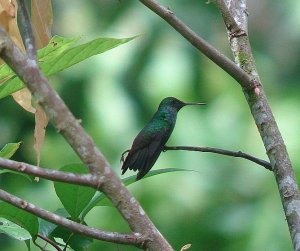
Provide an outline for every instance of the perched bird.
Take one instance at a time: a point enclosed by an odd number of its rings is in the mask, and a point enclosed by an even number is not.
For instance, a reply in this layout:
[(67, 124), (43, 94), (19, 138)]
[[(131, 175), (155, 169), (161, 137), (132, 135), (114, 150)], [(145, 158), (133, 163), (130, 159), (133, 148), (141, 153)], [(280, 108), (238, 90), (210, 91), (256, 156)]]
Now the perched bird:
[[(173, 97), (168, 97), (163, 99), (159, 105), (158, 109), (150, 121), (140, 132), (136, 137), (133, 142), (131, 149), (124, 152), (122, 155), (121, 161), (123, 161), (122, 170), (123, 175), (128, 169), (136, 171), (139, 170), (136, 179), (137, 181), (146, 175), (152, 167), (158, 158), (171, 134), (174, 128), (176, 121), (178, 111), (183, 107), (187, 105), (203, 105), (206, 103), (186, 103), (179, 100)], [(128, 152), (128, 154), (124, 162), (124, 154)]]

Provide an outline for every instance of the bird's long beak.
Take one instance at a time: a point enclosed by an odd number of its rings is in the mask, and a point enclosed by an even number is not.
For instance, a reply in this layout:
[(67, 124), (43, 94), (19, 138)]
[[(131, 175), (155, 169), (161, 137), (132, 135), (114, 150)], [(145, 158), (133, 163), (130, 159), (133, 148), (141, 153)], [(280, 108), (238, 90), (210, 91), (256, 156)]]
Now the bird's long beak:
[(184, 106), (189, 105), (206, 105), (206, 103), (195, 103), (187, 102), (183, 102), (184, 104)]

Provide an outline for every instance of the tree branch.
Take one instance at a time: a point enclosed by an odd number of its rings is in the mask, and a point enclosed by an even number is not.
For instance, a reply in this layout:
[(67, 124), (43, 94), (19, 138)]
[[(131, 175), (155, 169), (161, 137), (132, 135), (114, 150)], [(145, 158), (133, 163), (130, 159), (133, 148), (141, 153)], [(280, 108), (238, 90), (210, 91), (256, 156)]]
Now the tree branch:
[(225, 16), (227, 21), (226, 24), (225, 23), (228, 33), (229, 37), (232, 38), (232, 37), (245, 36), (247, 35), (247, 25), (243, 25), (245, 24), (244, 22), (240, 23), (241, 22), (237, 23), (237, 22), (231, 14), (230, 11), (232, 10), (228, 9), (232, 6), (228, 6), (221, 0), (217, 0), (217, 3), (221, 12), (224, 18)]
[[(104, 193), (118, 210), (122, 216), (128, 223), (133, 232), (139, 233), (143, 235), (149, 236), (149, 240), (145, 244), (145, 248), (151, 251), (163, 250), (168, 251), (174, 250), (157, 229), (139, 204), (124, 185), (112, 169), (103, 155), (96, 146), (91, 137), (87, 134), (59, 96), (48, 83), (46, 79), (42, 74), (38, 66), (38, 62), (27, 55), (22, 53), (18, 47), (14, 44), (4, 30), (0, 28), (0, 56), (14, 71), (27, 87), (30, 91), (35, 99), (36, 103), (42, 107), (50, 121), (58, 132), (60, 132), (88, 168), (90, 173), (97, 175), (102, 182), (98, 189)], [(30, 26), (29, 22), (25, 20), (25, 25)]]
[[(248, 103), (264, 144), (266, 151), (272, 165), (280, 194), (294, 248), (296, 251), (300, 251), (300, 196), (297, 182), (287, 150), (276, 122), (268, 103), (267, 98), (265, 94), (257, 71), (248, 36), (243, 36), (229, 37), (231, 49), (235, 59), (236, 64), (240, 66), (243, 70), (256, 79), (257, 86), (252, 90), (243, 90)], [(248, 20), (247, 5), (247, 0), (217, 0), (217, 4), (222, 14), (222, 15), (227, 28), (232, 19), (236, 20), (240, 27), (247, 31)], [(224, 10), (228, 12), (224, 16)], [(229, 29), (227, 32), (230, 33)]]
[[(51, 245), (58, 251), (62, 251), (62, 250), (55, 242), (48, 238), (40, 234), (36, 234), (38, 235), (36, 236), (40, 238)], [(33, 240), (34, 244), (40, 248), (42, 251), (43, 249), (43, 248), (37, 244), (36, 240)]]
[(36, 49), (34, 37), (30, 20), (29, 15), (27, 10), (25, 1), (23, 0), (17, 0), (18, 3), (20, 15), (20, 20), (23, 25), (23, 32), (24, 38), (23, 38), (27, 54), (31, 59), (36, 60), (37, 58), (37, 51)]
[(177, 17), (174, 14), (170, 9), (163, 6), (154, 0), (140, 0), (140, 2), (150, 9), (167, 22), (176, 30), (188, 41), (201, 52), (219, 66), (235, 79), (244, 89), (252, 88), (255, 84), (254, 79), (252, 78), (235, 64), (233, 61), (228, 58), (198, 35), (182, 21)]
[(98, 175), (92, 174), (77, 174), (66, 172), (50, 169), (43, 168), (24, 163), (11, 160), (0, 157), (0, 166), (5, 168), (11, 170), (24, 173), (38, 177), (43, 178), (54, 181), (57, 181), (91, 187), (97, 189), (102, 186), (103, 182)]
[(246, 0), (217, 0), (217, 4), (221, 10), (227, 29), (237, 24), (246, 32), (241, 36), (232, 36), (230, 28), (228, 31), (231, 47), (235, 60), (235, 64), (214, 48), (208, 44), (185, 24), (174, 15), (172, 11), (162, 6), (157, 2), (153, 0), (139, 0), (142, 3), (166, 21), (195, 47), (237, 80), (243, 89), (247, 101), (263, 142), (273, 170), (278, 186), (287, 221), (295, 250), (300, 251), (300, 195), (294, 172), (283, 140), (261, 84), (252, 54), (247, 33), (247, 11)]
[(115, 232), (108, 232), (104, 231), (94, 228), (83, 225), (67, 219), (60, 216), (38, 207), (28, 202), (8, 193), (0, 188), (0, 199), (17, 207), (33, 214), (48, 221), (66, 228), (76, 233), (100, 240), (129, 245), (133, 245), (141, 248), (148, 239), (139, 234), (123, 234)]
[(272, 171), (272, 168), (270, 163), (266, 161), (255, 157), (246, 153), (244, 153), (240, 151), (233, 151), (216, 148), (210, 147), (201, 147), (181, 146), (165, 146), (164, 149), (164, 151), (173, 150), (184, 150), (189, 151), (208, 152), (223, 155), (235, 157), (243, 158), (251, 161), (256, 163), (257, 164), (262, 166), (271, 171)]

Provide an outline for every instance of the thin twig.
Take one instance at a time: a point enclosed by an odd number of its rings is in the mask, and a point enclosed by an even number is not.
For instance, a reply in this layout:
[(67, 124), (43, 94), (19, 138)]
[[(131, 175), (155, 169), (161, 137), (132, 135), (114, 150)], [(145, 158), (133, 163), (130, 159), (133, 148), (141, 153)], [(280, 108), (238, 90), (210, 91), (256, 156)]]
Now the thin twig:
[[(48, 238), (43, 236), (44, 235), (42, 235), (38, 233), (37, 236), (45, 241), (55, 248), (57, 251), (62, 251), (62, 250), (55, 242)], [(37, 245), (36, 242), (35, 244)]]
[(46, 251), (44, 250), (46, 249), (37, 243), (37, 239), (34, 239), (32, 240), (34, 244), (35, 245), (42, 251)]
[(257, 164), (262, 166), (271, 171), (272, 171), (272, 168), (270, 163), (266, 161), (255, 157), (246, 153), (244, 153), (240, 151), (233, 151), (216, 148), (210, 147), (201, 147), (181, 146), (165, 146), (164, 149), (164, 151), (173, 150), (184, 150), (189, 151), (208, 152), (223, 155), (235, 157), (243, 158), (251, 161), (256, 163)]
[(1, 189), (0, 190), (0, 199), (17, 207), (33, 214), (48, 221), (61, 226), (67, 228), (73, 232), (76, 233), (100, 240), (129, 245), (137, 246), (138, 247), (142, 247), (147, 238), (139, 234), (126, 234), (115, 232), (109, 232), (100, 230), (95, 228), (80, 224), (48, 211), (38, 207), (9, 193)]
[(195, 47), (201, 52), (232, 76), (244, 89), (252, 88), (253, 84), (253, 78), (251, 77), (240, 68), (236, 66), (236, 64), (199, 36), (173, 13), (170, 9), (163, 6), (154, 0), (140, 0), (140, 2), (146, 6), (166, 21)]
[(37, 51), (36, 49), (34, 37), (30, 20), (29, 14), (27, 10), (25, 1), (23, 0), (18, 0), (20, 17), (20, 20), (23, 26), (24, 36), (24, 41), (25, 47), (29, 57), (34, 60), (36, 61), (37, 59)]

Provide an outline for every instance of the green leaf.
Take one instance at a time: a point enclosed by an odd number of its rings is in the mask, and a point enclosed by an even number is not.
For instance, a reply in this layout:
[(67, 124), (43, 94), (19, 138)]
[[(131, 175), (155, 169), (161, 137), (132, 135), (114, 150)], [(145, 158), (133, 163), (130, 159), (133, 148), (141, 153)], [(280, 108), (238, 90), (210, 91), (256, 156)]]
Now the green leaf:
[(9, 95), (24, 88), (25, 86), (21, 80), (15, 75), (13, 75), (10, 79), (6, 81), (1, 84), (0, 85), (0, 99), (1, 99)]
[(15, 175), (19, 175), (24, 177), (30, 181), (33, 181), (34, 179), (34, 178), (24, 173), (11, 170), (7, 169), (0, 169), (0, 175), (4, 173), (10, 173)]
[[(56, 238), (61, 238), (66, 243), (74, 250), (79, 251), (85, 251), (89, 250), (89, 247), (93, 240), (92, 238), (77, 234), (72, 233), (71, 231), (59, 226), (52, 232), (51, 237)], [(86, 225), (85, 223), (82, 224)]]
[(0, 81), (6, 79), (8, 79), (15, 75), (11, 68), (6, 64), (1, 64), (0, 67)]
[[(39, 233), (43, 236), (47, 237), (51, 235), (51, 234), (58, 226), (51, 222), (47, 221), (43, 219), (40, 219), (39, 229)], [(63, 208), (59, 208), (61, 209), (57, 209), (54, 213), (63, 217), (66, 218), (70, 216), (68, 212)]]
[(55, 58), (64, 51), (76, 44), (80, 39), (82, 37), (78, 36), (71, 38), (67, 38), (59, 36), (55, 35), (57, 36), (52, 37), (47, 46), (38, 50), (38, 54), (39, 62), (44, 62), (51, 59)]
[[(79, 45), (75, 45), (81, 37), (67, 38), (56, 36), (51, 39), (51, 40), (47, 46), (39, 50), (38, 53), (40, 67), (44, 75), (49, 76), (57, 73), (92, 56), (99, 54), (123, 44), (135, 38), (134, 37), (130, 38), (119, 39), (109, 38), (98, 38), (89, 42)], [(8, 79), (1, 84), (0, 85), (0, 99), (5, 97), (25, 87), (23, 83), (12, 71), (7, 65), (2, 65), (0, 68), (0, 80)]]
[[(78, 234), (75, 234), (68, 230), (60, 226), (58, 226), (50, 222), (49, 222), (42, 219), (41, 218), (40, 223), (39, 233), (44, 236), (47, 237), (56, 242), (55, 239), (56, 238), (64, 239), (62, 240), (69, 245), (73, 250), (83, 251), (88, 250), (89, 245), (93, 242), (93, 239), (88, 237), (83, 236)], [(53, 212), (65, 218), (69, 218), (70, 215), (68, 213), (64, 208), (61, 208)], [(81, 221), (78, 219), (72, 219), (79, 223)], [(85, 221), (82, 223), (86, 225)]]
[(39, 225), (37, 217), (27, 212), (9, 204), (5, 202), (1, 202), (0, 205), (0, 217), (6, 218), (7, 219), (24, 228), (29, 232), (33, 239), (35, 239), (38, 232), (38, 225)]
[[(97, 191), (95, 195), (87, 206), (83, 211), (81, 215), (81, 219), (85, 219), (84, 218), (89, 211), (96, 206), (113, 206), (109, 199), (102, 193), (98, 191)], [(151, 177), (156, 175), (173, 172), (186, 171), (191, 171), (198, 172), (194, 170), (193, 170), (174, 168), (168, 168), (164, 169), (152, 170), (146, 174), (143, 178), (143, 179)], [(136, 179), (136, 175), (133, 175), (122, 179), (122, 182), (127, 186), (133, 183), (137, 182)]]
[[(55, 191), (63, 205), (68, 212), (72, 218), (77, 218), (90, 201), (94, 195), (96, 191), (94, 189), (77, 185), (69, 184), (58, 182), (54, 182)], [(86, 173), (87, 171), (86, 167), (81, 164), (74, 164), (65, 166), (60, 169), (61, 171), (79, 173)]]
[[(49, 42), (49, 44), (43, 48), (41, 48), (38, 52), (38, 57), (40, 62), (44, 62), (57, 56), (70, 47), (74, 45), (78, 42), (80, 38), (79, 36), (71, 38), (66, 38), (58, 36), (54, 36)], [(5, 85), (4, 82), (0, 86), (1, 93), (19, 88), (23, 88), (23, 84), (15, 74), (11, 68), (6, 64), (2, 64), (1, 66), (0, 64), (0, 80), (2, 80), (6, 79)], [(11, 80), (14, 79), (16, 80), (13, 82), (7, 80)]]
[(104, 52), (116, 47), (129, 41), (134, 38), (117, 39), (109, 38), (98, 38), (87, 43), (83, 44), (70, 48), (69, 48), (61, 53), (57, 57), (53, 57), (50, 59), (40, 64), (41, 69), (46, 76), (49, 76), (80, 62), (90, 57)]
[(29, 239), (31, 239), (31, 236), (29, 232), (25, 229), (9, 220), (6, 219), (2, 217), (0, 217), (0, 233), (6, 234), (7, 235), (12, 238), (22, 241)]
[(9, 157), (10, 159), (17, 150), (20, 146), (22, 142), (17, 142), (19, 143), (9, 143), (4, 146), (0, 151), (0, 157), (9, 159)]

